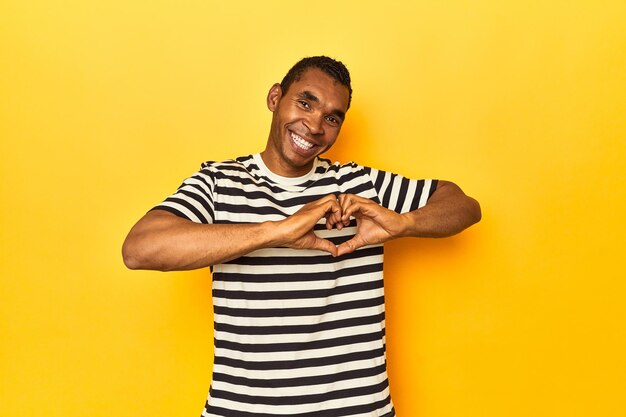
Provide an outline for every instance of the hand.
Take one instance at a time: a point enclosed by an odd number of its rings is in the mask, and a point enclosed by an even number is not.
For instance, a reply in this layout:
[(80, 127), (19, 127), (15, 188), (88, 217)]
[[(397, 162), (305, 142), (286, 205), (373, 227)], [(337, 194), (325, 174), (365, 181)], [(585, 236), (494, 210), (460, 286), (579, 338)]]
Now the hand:
[(321, 219), (326, 217), (326, 228), (330, 230), (335, 226), (340, 227), (349, 223), (349, 216), (347, 222), (342, 221), (342, 212), (341, 207), (335, 195), (331, 194), (313, 202), (306, 204), (294, 214), (278, 223), (279, 236), (278, 245), (292, 248), (303, 249), (315, 249), (325, 251), (337, 256), (338, 247), (330, 241), (319, 237), (313, 232), (314, 225)]
[(397, 237), (401, 236), (406, 228), (407, 219), (402, 215), (383, 207), (371, 200), (351, 194), (343, 194), (339, 196), (339, 201), (341, 208), (341, 221), (333, 223), (340, 229), (342, 224), (347, 225), (351, 216), (356, 218), (357, 226), (357, 230), (355, 236), (337, 247), (337, 256), (352, 252), (361, 247), (369, 245), (382, 243)]

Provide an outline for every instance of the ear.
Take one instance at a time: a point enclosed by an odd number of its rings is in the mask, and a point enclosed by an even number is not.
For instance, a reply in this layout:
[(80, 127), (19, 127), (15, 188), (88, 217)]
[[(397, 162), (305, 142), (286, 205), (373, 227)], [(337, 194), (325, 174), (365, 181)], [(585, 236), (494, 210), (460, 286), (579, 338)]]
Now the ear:
[(268, 108), (271, 112), (275, 111), (282, 96), (282, 89), (279, 83), (275, 83), (270, 89), (268, 93), (267, 100), (267, 104)]

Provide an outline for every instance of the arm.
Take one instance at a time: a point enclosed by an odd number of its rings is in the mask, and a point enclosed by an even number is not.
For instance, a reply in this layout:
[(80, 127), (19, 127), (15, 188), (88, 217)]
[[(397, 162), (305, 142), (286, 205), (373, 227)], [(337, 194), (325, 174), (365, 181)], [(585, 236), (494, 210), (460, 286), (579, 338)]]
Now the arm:
[(192, 222), (162, 210), (153, 210), (141, 218), (129, 233), (123, 245), (122, 252), (125, 265), (131, 269), (145, 269), (167, 271), (197, 269), (234, 259), (258, 249), (283, 246), (296, 248), (324, 250), (336, 256), (337, 248), (330, 241), (317, 237), (312, 230), (315, 224), (322, 218), (326, 218), (327, 229), (338, 222), (340, 217), (340, 207), (335, 197), (331, 195), (303, 206), (297, 213), (283, 220), (256, 224), (201, 224)]
[(481, 220), (481, 211), (479, 203), (474, 199), (468, 196), (454, 183), (440, 180), (435, 191), (424, 207), (402, 215), (409, 220), (404, 231), (400, 236), (421, 237), (448, 237), (456, 234)]
[(347, 222), (351, 215), (357, 219), (357, 232), (354, 238), (338, 246), (338, 255), (342, 255), (353, 251), (362, 246), (381, 243), (401, 237), (447, 237), (458, 233), (480, 220), (481, 212), (478, 202), (465, 194), (456, 184), (445, 181), (439, 181), (437, 188), (424, 207), (401, 215), (370, 200), (353, 195), (341, 195), (339, 199), (342, 209), (342, 222)]

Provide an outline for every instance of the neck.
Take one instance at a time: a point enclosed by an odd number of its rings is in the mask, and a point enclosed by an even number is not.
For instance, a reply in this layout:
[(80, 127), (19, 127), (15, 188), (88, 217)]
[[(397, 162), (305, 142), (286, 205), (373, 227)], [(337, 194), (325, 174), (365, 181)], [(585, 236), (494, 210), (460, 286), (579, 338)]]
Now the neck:
[(300, 177), (305, 175), (310, 172), (314, 164), (314, 160), (302, 167), (295, 167), (290, 165), (280, 158), (273, 156), (273, 154), (266, 149), (260, 153), (260, 155), (267, 168), (274, 174), (284, 177)]

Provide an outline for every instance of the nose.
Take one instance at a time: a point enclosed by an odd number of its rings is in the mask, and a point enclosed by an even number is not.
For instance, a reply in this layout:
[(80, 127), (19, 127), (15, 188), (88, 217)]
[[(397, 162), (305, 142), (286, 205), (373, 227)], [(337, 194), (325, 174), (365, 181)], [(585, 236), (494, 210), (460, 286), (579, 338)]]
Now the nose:
[(321, 135), (324, 133), (323, 120), (323, 116), (319, 115), (312, 115), (304, 122), (307, 128), (312, 135)]

